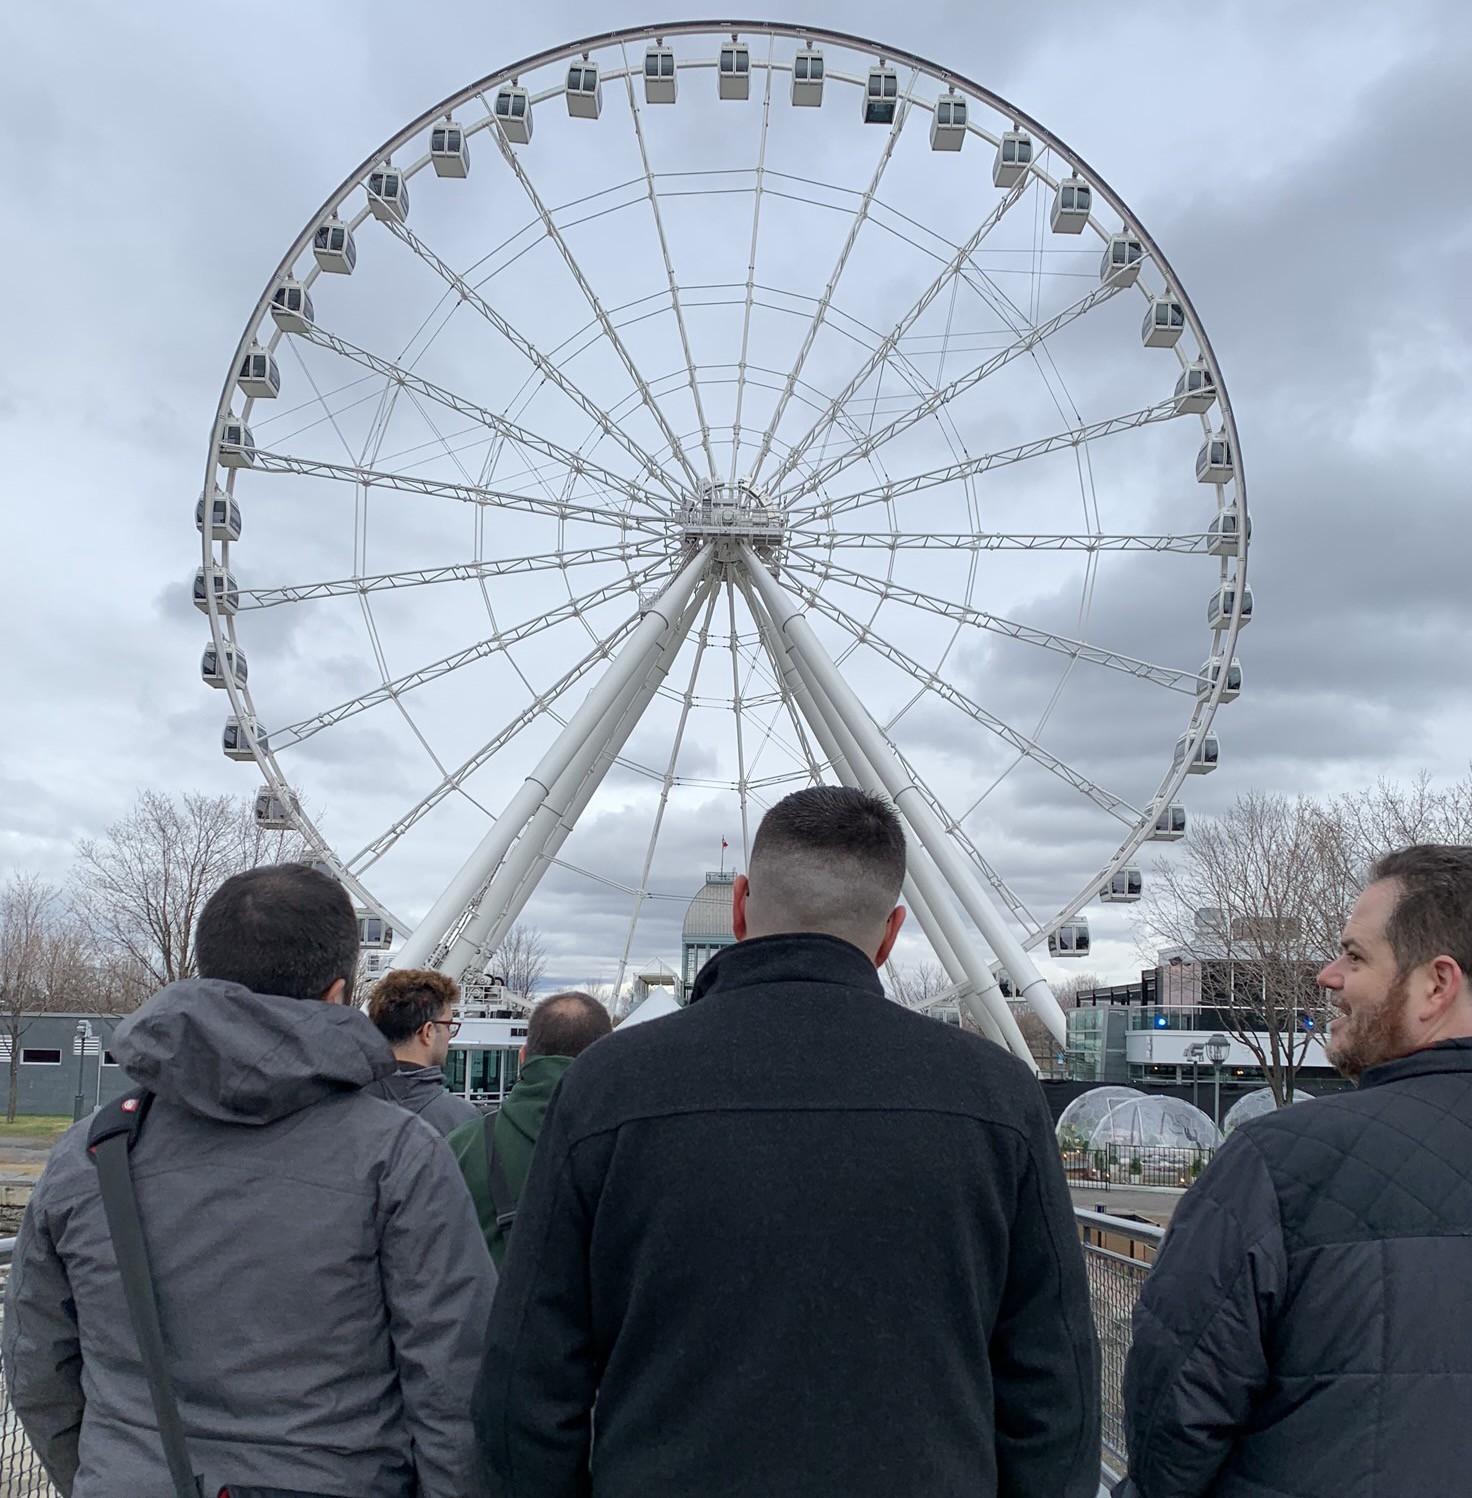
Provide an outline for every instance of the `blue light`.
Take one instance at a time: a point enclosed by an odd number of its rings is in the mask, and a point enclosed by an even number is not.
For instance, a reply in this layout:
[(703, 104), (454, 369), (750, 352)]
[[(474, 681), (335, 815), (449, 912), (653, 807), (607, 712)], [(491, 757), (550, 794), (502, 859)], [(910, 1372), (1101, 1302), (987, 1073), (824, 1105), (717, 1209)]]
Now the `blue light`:
[(1154, 1019), (1154, 1027), (1163, 1029), (1168, 1028), (1168, 1017), (1163, 1014), (1157, 1014)]

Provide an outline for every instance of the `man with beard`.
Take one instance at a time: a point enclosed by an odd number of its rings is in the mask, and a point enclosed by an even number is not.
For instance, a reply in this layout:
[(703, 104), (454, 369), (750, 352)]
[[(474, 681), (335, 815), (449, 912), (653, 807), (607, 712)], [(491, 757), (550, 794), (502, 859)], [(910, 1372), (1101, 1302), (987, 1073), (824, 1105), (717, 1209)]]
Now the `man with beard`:
[(1116, 1492), (1148, 1498), (1357, 1498), (1361, 1495), (1465, 1493), (1472, 1478), (1472, 1301), (1472, 847), (1421, 845), (1382, 858), (1343, 929), (1340, 954), (1317, 975), (1336, 1012), (1325, 1043), (1328, 1056), (1358, 1089), (1277, 1112), (1237, 1130), (1183, 1201), (1139, 1301), (1124, 1386), (1131, 1478)]

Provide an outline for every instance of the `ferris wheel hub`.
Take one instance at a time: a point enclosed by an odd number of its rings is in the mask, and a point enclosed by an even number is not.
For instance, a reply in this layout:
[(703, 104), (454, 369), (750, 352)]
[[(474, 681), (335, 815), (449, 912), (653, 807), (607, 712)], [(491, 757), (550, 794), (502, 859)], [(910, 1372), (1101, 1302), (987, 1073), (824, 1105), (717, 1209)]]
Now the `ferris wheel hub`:
[(706, 479), (682, 503), (678, 517), (686, 550), (696, 550), (711, 542), (715, 561), (732, 562), (738, 559), (742, 545), (749, 545), (763, 561), (775, 562), (781, 554), (786, 534), (785, 517), (781, 508), (767, 502), (762, 492), (745, 479), (729, 483)]

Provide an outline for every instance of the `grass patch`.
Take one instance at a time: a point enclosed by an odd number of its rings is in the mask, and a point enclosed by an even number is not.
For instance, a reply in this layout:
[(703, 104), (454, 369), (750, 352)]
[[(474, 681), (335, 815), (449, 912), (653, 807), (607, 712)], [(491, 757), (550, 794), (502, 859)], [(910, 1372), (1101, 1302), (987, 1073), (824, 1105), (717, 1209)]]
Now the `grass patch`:
[(54, 1143), (73, 1122), (71, 1116), (31, 1115), (18, 1114), (14, 1122), (6, 1122), (0, 1110), (0, 1142)]

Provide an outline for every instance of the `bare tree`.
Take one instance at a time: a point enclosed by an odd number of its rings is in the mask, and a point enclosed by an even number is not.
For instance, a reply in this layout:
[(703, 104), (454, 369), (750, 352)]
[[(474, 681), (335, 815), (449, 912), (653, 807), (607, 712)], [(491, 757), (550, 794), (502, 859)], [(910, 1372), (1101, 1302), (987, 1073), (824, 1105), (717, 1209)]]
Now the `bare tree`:
[(507, 992), (528, 1006), (532, 1003), (547, 966), (546, 945), (538, 928), (517, 923), (510, 928), (488, 967), (502, 978)]
[(1311, 801), (1253, 793), (1239, 798), (1223, 817), (1201, 821), (1178, 859), (1158, 864), (1141, 912), (1141, 933), (1173, 951), (1164, 964), (1181, 987), (1178, 997), (1219, 1011), (1222, 1029), (1249, 1049), (1280, 1106), (1291, 1098), (1311, 1041), (1321, 1032), (1329, 1009), (1313, 978), (1318, 969), (1337, 949), (1342, 909), (1337, 877), (1326, 867), (1324, 810)]
[(890, 961), (887, 965), (890, 998), (908, 1009), (924, 1010), (936, 1001), (952, 984), (941, 965), (931, 958), (906, 964)]
[(100, 838), (79, 841), (72, 888), (73, 909), (101, 948), (122, 958), (119, 971), (126, 988), (140, 995), (195, 972), (194, 933), (204, 903), (225, 878), (260, 864), (293, 860), (305, 856), (303, 840), (293, 832), (267, 831), (256, 825), (251, 800), (189, 793), (177, 798), (152, 790), (141, 791), (129, 813)]

